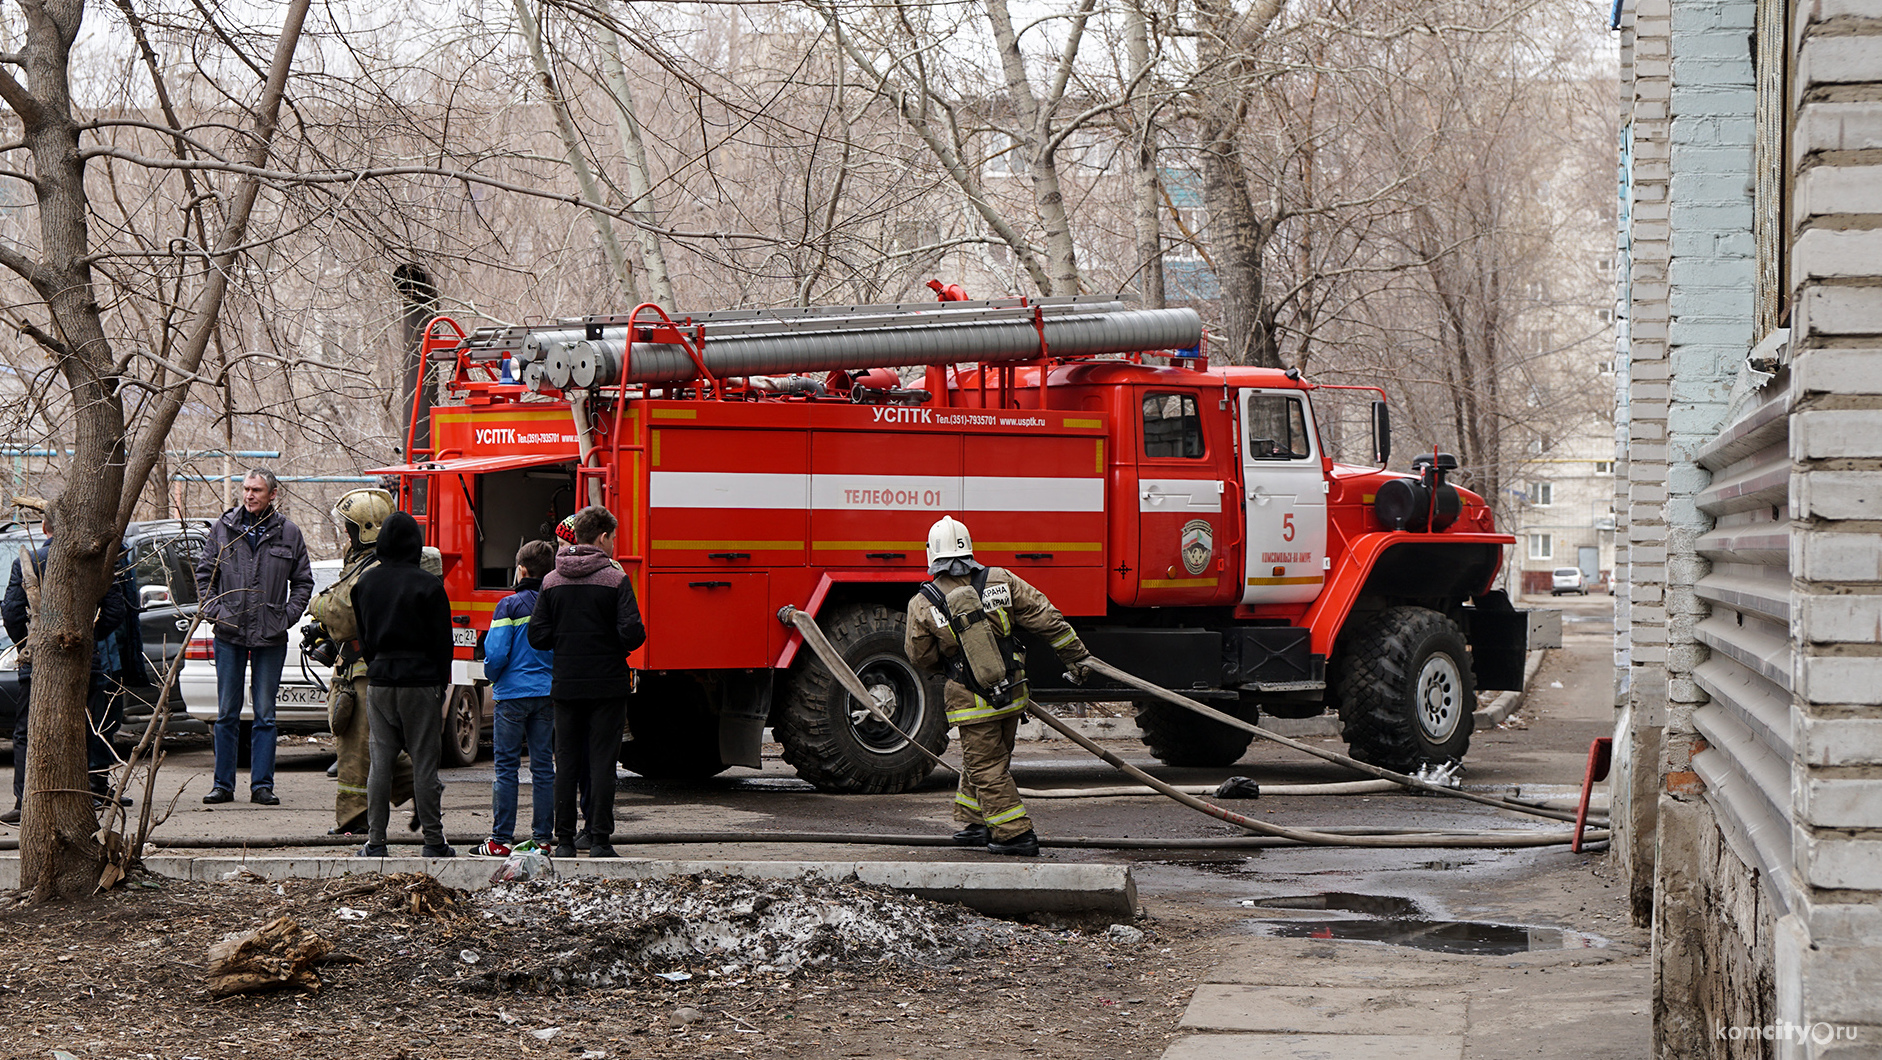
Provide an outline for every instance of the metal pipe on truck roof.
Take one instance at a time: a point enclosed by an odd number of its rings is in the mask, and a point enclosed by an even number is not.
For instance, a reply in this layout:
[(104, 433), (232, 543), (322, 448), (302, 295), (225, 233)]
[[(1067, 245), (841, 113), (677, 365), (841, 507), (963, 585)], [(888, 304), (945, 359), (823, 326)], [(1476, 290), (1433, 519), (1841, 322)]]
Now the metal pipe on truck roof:
[[(1032, 360), (1040, 356), (1040, 331), (1029, 321), (939, 321), (887, 327), (810, 331), (793, 334), (735, 335), (709, 339), (700, 346), (705, 366), (715, 376), (769, 375), (876, 367)], [(1201, 320), (1195, 310), (1184, 308), (1049, 316), (1043, 322), (1045, 345), (1053, 356), (1084, 356), (1193, 347), (1201, 340)], [(662, 343), (634, 343), (628, 373), (621, 375), (622, 338), (579, 341), (566, 349), (572, 384), (578, 386), (678, 382), (693, 378), (698, 371), (682, 346)]]

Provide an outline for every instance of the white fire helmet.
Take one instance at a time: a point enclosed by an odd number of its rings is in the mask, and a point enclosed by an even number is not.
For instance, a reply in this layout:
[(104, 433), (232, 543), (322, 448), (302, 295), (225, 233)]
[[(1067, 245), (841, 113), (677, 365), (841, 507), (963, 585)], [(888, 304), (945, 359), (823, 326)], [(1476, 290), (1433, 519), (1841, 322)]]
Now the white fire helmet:
[(358, 528), (357, 538), (363, 544), (375, 543), (381, 527), (385, 521), (397, 508), (389, 491), (375, 488), (363, 488), (350, 491), (342, 496), (333, 509), (334, 515)]
[(929, 530), (927, 544), (927, 559), (930, 573), (937, 573), (951, 561), (958, 559), (971, 559), (974, 551), (970, 532), (964, 524), (950, 516), (945, 516), (933, 524)]

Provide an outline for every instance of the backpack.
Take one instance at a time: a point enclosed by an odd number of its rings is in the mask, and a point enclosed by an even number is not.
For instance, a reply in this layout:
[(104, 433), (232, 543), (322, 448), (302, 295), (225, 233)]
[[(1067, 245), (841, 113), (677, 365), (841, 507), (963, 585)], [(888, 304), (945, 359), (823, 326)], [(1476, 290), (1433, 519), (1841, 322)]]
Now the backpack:
[[(970, 582), (944, 594), (934, 582), (925, 583), (919, 588), (953, 635), (960, 650), (949, 661), (949, 675), (996, 708), (1010, 704), (1018, 688), (1016, 678), (1023, 668), (1024, 657), (1005, 607), (996, 601), (990, 611), (987, 605), (988, 569), (982, 568), (973, 573)], [(1003, 584), (995, 587), (995, 596), (1006, 595), (1010, 603), (1010, 590)]]

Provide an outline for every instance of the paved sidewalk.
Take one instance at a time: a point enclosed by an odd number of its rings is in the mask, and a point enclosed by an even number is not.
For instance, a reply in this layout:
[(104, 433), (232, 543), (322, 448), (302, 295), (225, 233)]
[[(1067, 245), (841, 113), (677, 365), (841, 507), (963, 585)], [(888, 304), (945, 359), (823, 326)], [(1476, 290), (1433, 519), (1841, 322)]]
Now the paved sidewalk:
[(1604, 949), (1552, 949), (1497, 956), (1454, 955), (1363, 942), (1259, 937), (1230, 943), (1230, 958), (1211, 971), (1193, 996), (1180, 1025), (1189, 1033), (1172, 1043), (1163, 1060), (1510, 1060), (1521, 1057), (1601, 1060), (1642, 1057), (1649, 1037), (1650, 970), (1647, 956), (1636, 947), (1616, 943)]

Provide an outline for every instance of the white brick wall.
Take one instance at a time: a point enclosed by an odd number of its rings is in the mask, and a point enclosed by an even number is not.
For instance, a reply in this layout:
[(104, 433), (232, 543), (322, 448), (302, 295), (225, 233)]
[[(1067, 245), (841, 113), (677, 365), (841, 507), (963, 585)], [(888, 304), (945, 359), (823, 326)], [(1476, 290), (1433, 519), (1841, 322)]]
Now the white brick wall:
[[(1790, 148), (1794, 176), (1792, 277), (1795, 410), (1792, 417), (1793, 496), (1799, 508), (1793, 534), (1793, 640), (1800, 650), (1793, 715), (1795, 855), (1803, 918), (1789, 929), (1782, 963), (1795, 968), (1779, 1012), (1798, 1023), (1825, 1021), (1856, 1026), (1870, 1056), (1882, 1030), (1882, 832), (1882, 683), (1882, 569), (1882, 325), (1882, 168), (1875, 157), (1849, 154), (1882, 146), (1882, 0), (1802, 0), (1793, 14), (1796, 125)], [(1829, 1059), (1858, 1052), (1813, 1045), (1783, 1055)]]

